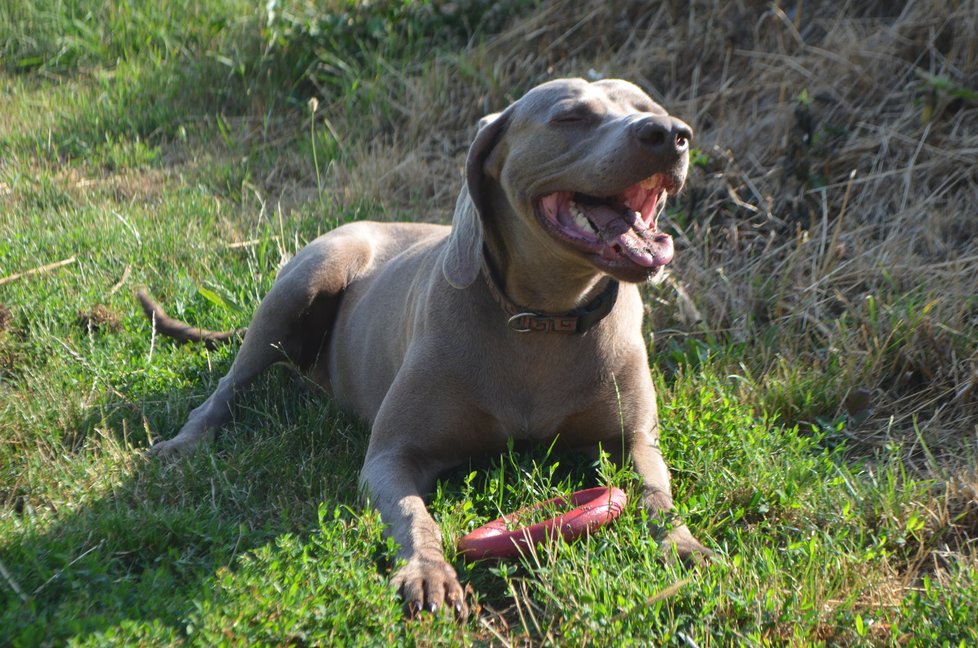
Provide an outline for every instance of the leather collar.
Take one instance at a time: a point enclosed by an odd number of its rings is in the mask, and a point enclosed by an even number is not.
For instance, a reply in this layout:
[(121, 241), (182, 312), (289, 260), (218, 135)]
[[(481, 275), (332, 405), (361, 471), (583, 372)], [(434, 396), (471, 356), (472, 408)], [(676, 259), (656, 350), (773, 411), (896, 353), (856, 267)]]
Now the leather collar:
[(588, 304), (563, 313), (548, 313), (525, 307), (514, 302), (501, 289), (497, 274), (489, 257), (488, 250), (484, 249), (482, 256), (482, 274), (494, 300), (508, 316), (507, 326), (517, 333), (546, 332), (581, 334), (587, 331), (608, 315), (616, 303), (619, 287), (619, 281), (612, 279), (605, 290)]

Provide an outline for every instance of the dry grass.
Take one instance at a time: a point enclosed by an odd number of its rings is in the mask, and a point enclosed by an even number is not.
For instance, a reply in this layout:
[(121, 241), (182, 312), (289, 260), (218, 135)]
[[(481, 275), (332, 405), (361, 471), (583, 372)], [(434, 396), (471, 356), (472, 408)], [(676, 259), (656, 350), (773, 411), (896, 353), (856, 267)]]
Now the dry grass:
[(551, 2), (484, 41), (416, 68), (384, 75), (391, 104), (348, 121), (323, 97), (316, 127), (336, 135), (346, 163), (330, 168), (322, 188), (343, 203), (367, 199), (390, 217), (448, 222), (467, 146), (478, 117), (499, 109), (537, 83), (558, 76), (623, 77), (639, 83), (672, 112), (693, 124), (701, 157), (671, 214), (679, 250), (670, 287), (651, 296), (658, 351), (700, 340), (715, 349), (719, 370), (742, 377), (740, 397), (788, 424), (835, 426), (854, 456), (871, 460), (879, 449), (896, 446), (912, 473), (935, 478), (933, 516), (954, 521), (957, 545), (975, 537), (976, 501), (972, 466), (978, 453), (978, 164), (978, 3), (934, 0), (902, 4), (886, 2), (664, 2), (653, 8), (636, 0), (573, 2)]
[[(703, 320), (695, 323), (671, 294), (654, 314), (655, 330), (749, 344), (752, 356), (744, 396), (769, 405), (778, 384), (801, 372), (820, 372), (837, 417), (846, 414), (843, 404), (849, 391), (867, 392), (869, 420), (846, 432), (865, 450), (899, 440), (917, 468), (934, 470), (973, 460), (978, 405), (978, 244), (975, 239), (978, 204), (978, 93), (978, 4), (971, 2), (870, 3), (798, 2), (667, 2), (650, 11), (646, 2), (553, 2), (505, 31), (448, 58), (386, 78), (395, 115), (358, 115), (357, 123), (330, 122), (350, 164), (332, 169), (325, 188), (344, 200), (367, 197), (395, 219), (407, 215), (432, 221), (448, 221), (471, 129), (481, 115), (498, 109), (531, 85), (556, 76), (618, 76), (638, 82), (673, 112), (693, 123), (702, 157), (672, 215), (680, 250), (672, 275)], [(834, 413), (818, 398), (810, 411), (787, 403), (783, 420), (805, 422)], [(371, 141), (341, 134), (365, 129), (376, 135)], [(327, 98), (319, 115), (333, 115)]]

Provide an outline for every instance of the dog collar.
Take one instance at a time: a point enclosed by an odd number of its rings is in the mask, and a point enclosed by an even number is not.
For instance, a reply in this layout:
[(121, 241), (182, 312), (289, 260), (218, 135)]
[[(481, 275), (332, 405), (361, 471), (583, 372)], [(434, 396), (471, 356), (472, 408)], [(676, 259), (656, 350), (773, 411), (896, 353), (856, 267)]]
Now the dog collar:
[(508, 316), (507, 326), (516, 333), (541, 332), (551, 332), (575, 334), (584, 333), (610, 313), (617, 300), (619, 285), (617, 280), (612, 279), (605, 290), (588, 304), (563, 313), (550, 313), (539, 311), (522, 306), (512, 301), (501, 288), (495, 271), (488, 255), (488, 251), (484, 250), (482, 257), (482, 274), (494, 300)]

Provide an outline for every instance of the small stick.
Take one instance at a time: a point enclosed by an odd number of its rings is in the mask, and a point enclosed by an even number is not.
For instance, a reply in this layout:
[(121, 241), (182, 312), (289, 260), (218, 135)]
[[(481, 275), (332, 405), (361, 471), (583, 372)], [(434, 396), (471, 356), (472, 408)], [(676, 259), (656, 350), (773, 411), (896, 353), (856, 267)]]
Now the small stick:
[(72, 257), (56, 262), (4, 277), (0, 278), (0, 286), (10, 283), (27, 276), (47, 272), (70, 264), (76, 262), (76, 257)]
[(25, 594), (17, 582), (8, 571), (1, 559), (0, 561), (0, 574), (2, 574), (9, 585), (19, 597), (23, 603), (27, 603), (29, 599)]
[(131, 265), (127, 265), (125, 268), (121, 278), (110, 290), (108, 294), (110, 296), (116, 293), (123, 285), (127, 280), (130, 274), (131, 270)]
[[(648, 597), (642, 605), (646, 607), (672, 596), (691, 581), (692, 577), (688, 577), (673, 583), (652, 595)], [(631, 609), (621, 611), (611, 618), (612, 622), (618, 621), (629, 614), (639, 606), (637, 605)]]
[[(244, 241), (237, 242), (233, 242), (225, 244), (225, 248), (231, 249), (254, 246), (259, 244), (265, 239), (253, 239)], [(267, 240), (277, 241), (279, 237), (277, 236), (272, 236)]]

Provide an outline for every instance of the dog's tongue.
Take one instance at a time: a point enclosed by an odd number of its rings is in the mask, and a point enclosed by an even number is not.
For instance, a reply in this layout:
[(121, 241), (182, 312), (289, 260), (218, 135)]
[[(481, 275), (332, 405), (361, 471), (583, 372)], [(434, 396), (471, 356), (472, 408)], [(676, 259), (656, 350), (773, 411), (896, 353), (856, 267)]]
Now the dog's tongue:
[(667, 234), (652, 230), (639, 218), (634, 215), (627, 216), (609, 207), (602, 205), (588, 205), (582, 207), (586, 216), (597, 228), (599, 236), (609, 247), (605, 254), (609, 256), (614, 254), (614, 246), (618, 246), (621, 252), (638, 265), (655, 268), (665, 265), (672, 260), (674, 252), (672, 237)]

